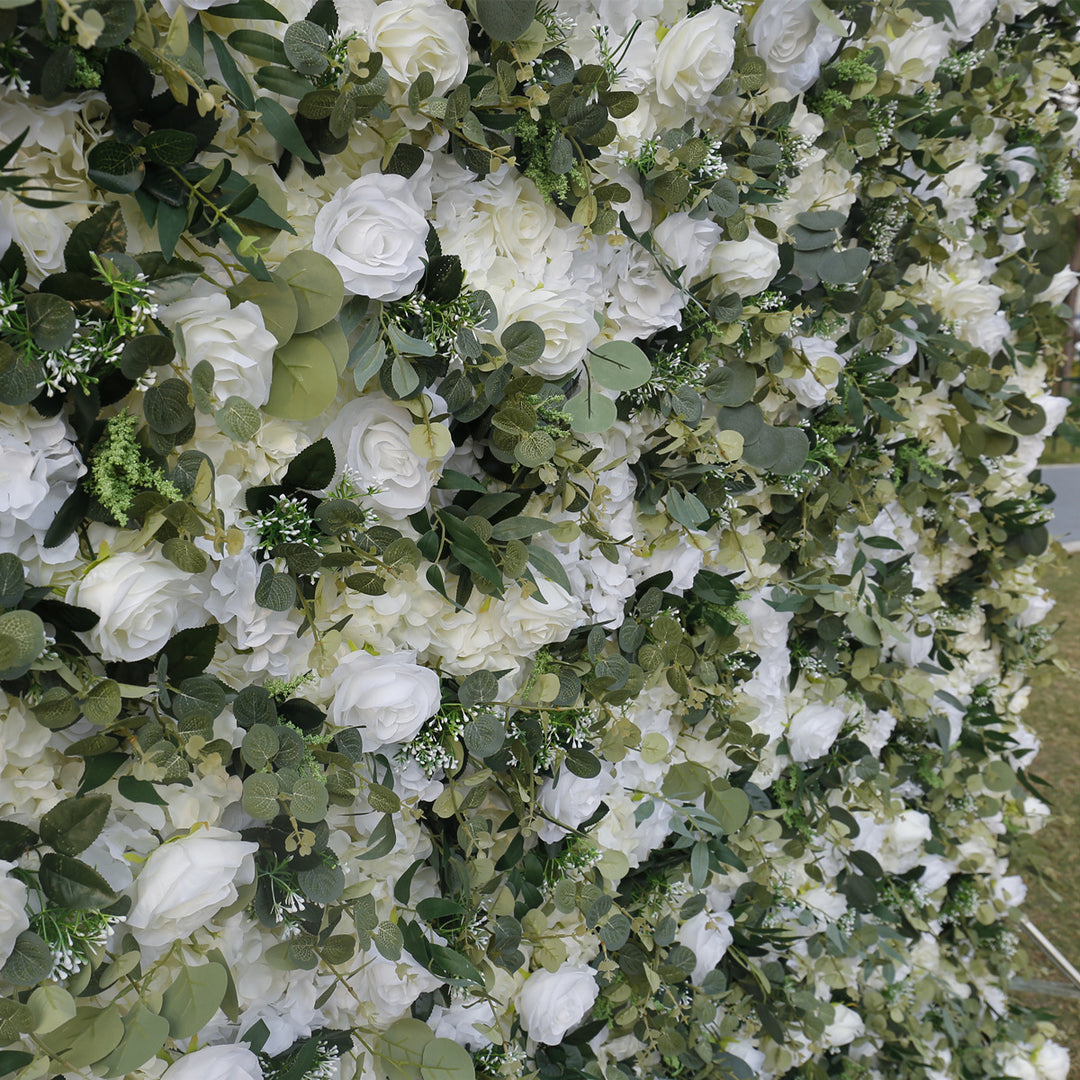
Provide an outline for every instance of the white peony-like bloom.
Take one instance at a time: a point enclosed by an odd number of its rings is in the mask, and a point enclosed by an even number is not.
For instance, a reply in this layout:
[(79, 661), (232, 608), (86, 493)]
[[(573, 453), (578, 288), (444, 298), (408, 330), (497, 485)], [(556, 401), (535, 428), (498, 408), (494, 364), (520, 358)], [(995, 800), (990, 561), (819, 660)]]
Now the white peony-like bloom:
[(731, 930), (735, 919), (726, 911), (709, 911), (705, 909), (680, 925), (676, 936), (680, 944), (690, 949), (695, 954), (696, 962), (691, 978), (695, 984), (700, 984), (707, 974), (712, 971), (724, 956), (733, 939)]
[(259, 1059), (247, 1046), (232, 1044), (206, 1046), (180, 1057), (170, 1065), (162, 1076), (162, 1080), (262, 1080), (263, 1074)]
[(208, 294), (192, 295), (170, 305), (161, 312), (162, 321), (173, 330), (174, 339), (183, 369), (189, 374), (200, 361), (207, 361), (214, 369), (213, 395), (221, 402), (235, 394), (255, 406), (265, 405), (269, 398), (274, 353), (278, 345), (276, 338), (266, 327), (259, 307), (248, 300), (231, 309), (227, 296), (218, 290)]
[(720, 6), (716, 6), (678, 21), (665, 35), (658, 48), (655, 60), (655, 89), (657, 100), (664, 106), (700, 109), (707, 103), (712, 92), (728, 76), (733, 63), (735, 47), (735, 31), (739, 24), (739, 15)]
[(520, 1021), (532, 1040), (548, 1045), (559, 1045), (567, 1032), (581, 1023), (595, 1002), (599, 991), (592, 968), (564, 964), (555, 972), (540, 970), (530, 975), (517, 995), (517, 1005)]
[(437, 472), (442, 460), (421, 458), (410, 445), (409, 436), (415, 422), (407, 410), (380, 393), (372, 393), (347, 403), (326, 429), (326, 435), (334, 445), (339, 463), (350, 469), (354, 482), (361, 487), (374, 486), (381, 490), (366, 498), (368, 502), (391, 517), (403, 518), (426, 506), (436, 477), (431, 468), (434, 463)]
[(819, 703), (804, 704), (789, 720), (787, 737), (791, 755), (795, 761), (804, 762), (818, 757), (825, 753), (837, 738), (846, 718), (845, 712), (838, 707)]
[(709, 273), (717, 277), (712, 287), (717, 294), (733, 292), (744, 298), (764, 290), (774, 278), (780, 267), (780, 261), (777, 244), (752, 231), (744, 241), (721, 241), (713, 249), (708, 268)]
[(4, 964), (13, 951), (18, 935), (29, 928), (29, 920), (25, 911), (27, 896), (27, 887), (23, 882), (8, 873), (17, 865), (13, 862), (0, 860), (0, 925), (0, 967)]
[(822, 64), (827, 61), (842, 40), (819, 20), (808, 0), (762, 0), (749, 24), (749, 37), (759, 57), (765, 61), (770, 80), (794, 96), (807, 89), (818, 79)]
[(440, 680), (436, 672), (416, 663), (416, 654), (410, 650), (379, 656), (358, 650), (345, 656), (330, 677), (333, 693), (329, 716), (332, 723), (341, 727), (354, 727), (361, 731), (366, 752), (373, 752), (385, 745), (409, 741), (417, 735), (426, 720), (438, 711), (441, 698)]
[(176, 631), (202, 626), (206, 621), (205, 604), (207, 590), (204, 578), (180, 570), (155, 550), (145, 549), (140, 552), (120, 552), (93, 566), (86, 575), (67, 590), (66, 601), (93, 610), (100, 618), (98, 624), (83, 635), (91, 646), (105, 661), (131, 661), (145, 659), (160, 651)]
[(236, 900), (239, 886), (250, 884), (255, 878), (254, 854), (259, 845), (241, 839), (239, 834), (223, 828), (211, 827), (163, 844), (151, 854), (136, 877), (132, 890), (133, 905), (126, 919), (126, 926), (144, 946), (159, 949), (186, 937), (209, 921), (216, 913)]
[(372, 173), (360, 177), (334, 195), (320, 210), (315, 219), (312, 249), (335, 262), (348, 292), (383, 301), (400, 299), (414, 290), (424, 273), (425, 247), (428, 229), (425, 213), (415, 198), (410, 180), (395, 174)]

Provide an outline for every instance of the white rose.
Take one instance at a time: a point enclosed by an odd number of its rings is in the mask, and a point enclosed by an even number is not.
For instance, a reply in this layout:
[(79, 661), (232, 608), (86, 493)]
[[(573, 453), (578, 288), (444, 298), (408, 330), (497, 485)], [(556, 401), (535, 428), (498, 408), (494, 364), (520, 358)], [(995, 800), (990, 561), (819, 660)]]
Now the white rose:
[(341, 273), (347, 292), (383, 301), (400, 299), (413, 291), (423, 275), (428, 225), (423, 211), (412, 192), (409, 180), (401, 176), (373, 173), (357, 179), (334, 195), (318, 213), (315, 220), (312, 248), (335, 263)]
[(424, 723), (438, 711), (441, 697), (440, 679), (434, 671), (416, 663), (414, 652), (407, 650), (377, 657), (360, 650), (349, 653), (341, 660), (331, 677), (334, 694), (328, 717), (336, 726), (357, 728), (362, 732), (365, 751), (373, 752), (384, 745), (409, 741), (417, 735)]
[(178, 1058), (163, 1074), (162, 1080), (262, 1080), (263, 1073), (257, 1056), (246, 1046), (234, 1044), (207, 1046)]
[(680, 20), (665, 35), (658, 48), (655, 61), (655, 77), (656, 97), (661, 104), (670, 107), (686, 106), (698, 110), (707, 103), (712, 92), (726, 77), (731, 69), (734, 57), (734, 33), (739, 23), (739, 15), (717, 6)]
[(429, 459), (421, 458), (410, 445), (409, 434), (415, 423), (410, 413), (380, 393), (373, 393), (347, 403), (325, 431), (338, 453), (338, 461), (351, 471), (354, 481), (360, 487), (375, 486), (381, 490), (367, 498), (368, 502), (392, 517), (406, 517), (427, 505), (435, 477), (429, 467)]
[(722, 241), (714, 248), (708, 269), (716, 278), (712, 289), (718, 293), (735, 292), (741, 297), (752, 296), (766, 288), (773, 279), (780, 268), (780, 260), (776, 243), (752, 231), (749, 237), (742, 241)]
[(594, 316), (594, 301), (588, 294), (568, 286), (558, 290), (541, 286), (533, 288), (523, 285), (513, 285), (504, 293), (492, 290), (497, 309), (503, 313), (499, 334), (517, 322), (532, 321), (540, 327), (546, 337), (542, 357), (522, 366), (525, 370), (548, 379), (557, 379), (577, 370), (591, 343), (597, 335), (597, 326)]
[(173, 330), (175, 344), (184, 368), (189, 374), (200, 361), (207, 361), (214, 369), (213, 394), (221, 403), (234, 394), (257, 407), (268, 402), (272, 374), (273, 356), (278, 344), (273, 334), (266, 329), (261, 310), (248, 300), (232, 308), (224, 293), (216, 292), (209, 295), (191, 296), (170, 305), (161, 313), (162, 321)]
[(367, 961), (358, 973), (348, 981), (356, 996), (350, 997), (346, 1006), (348, 1023), (355, 1023), (356, 1001), (362, 1002), (360, 1007), (372, 1025), (381, 1029), (407, 1014), (411, 1006), (421, 994), (436, 990), (442, 983), (442, 978), (432, 975), (405, 954), (397, 964), (377, 955)]
[(610, 297), (606, 315), (614, 327), (613, 338), (623, 340), (647, 337), (656, 331), (678, 323), (683, 304), (681, 292), (667, 280), (651, 255), (636, 244), (626, 244), (618, 248), (608, 246), (603, 287)]
[(162, 948), (189, 935), (207, 923), (218, 911), (234, 902), (238, 895), (237, 886), (250, 884), (255, 878), (254, 853), (259, 849), (256, 843), (243, 841), (236, 832), (212, 826), (161, 845), (149, 857), (136, 878), (132, 890), (133, 906), (126, 919), (126, 926), (144, 946)]
[(67, 590), (66, 601), (93, 610), (100, 618), (99, 623), (83, 636), (104, 661), (132, 661), (148, 658), (160, 651), (176, 631), (202, 626), (206, 622), (204, 608), (206, 588), (202, 578), (180, 570), (155, 550), (145, 549), (138, 553), (124, 552), (113, 555), (91, 568), (86, 575)]
[(18, 935), (29, 928), (29, 920), (25, 911), (27, 896), (27, 888), (23, 882), (7, 873), (17, 865), (13, 862), (0, 861), (0, 912), (0, 967), (4, 964), (13, 951)]
[(770, 79), (794, 95), (808, 89), (818, 78), (822, 64), (833, 54), (841, 39), (817, 19), (809, 0), (763, 0), (749, 24), (749, 36), (759, 57), (765, 61)]
[[(591, 778), (580, 777), (563, 768), (555, 779), (545, 778), (538, 794), (538, 803), (547, 814), (568, 826), (575, 828), (594, 814), (614, 784), (614, 776), (604, 771)], [(554, 842), (568, 835), (567, 829), (550, 821), (544, 821), (538, 834), (545, 842)]]
[(589, 968), (564, 964), (555, 972), (540, 970), (530, 975), (517, 995), (517, 1008), (522, 1025), (533, 1040), (549, 1045), (559, 1045), (569, 1030), (581, 1023), (595, 1002), (599, 991), (594, 972)]
[(791, 756), (795, 761), (805, 762), (818, 757), (825, 753), (836, 739), (844, 723), (846, 715), (842, 709), (821, 703), (806, 704), (794, 714), (789, 721), (787, 737)]
[(468, 24), (463, 12), (450, 9), (443, 0), (387, 0), (377, 6), (366, 27), (360, 29), (369, 47), (382, 55), (384, 68), (391, 79), (407, 88), (425, 71), (434, 78), (434, 94), (441, 95), (461, 84), (468, 70)]
[(840, 1003), (834, 1003), (834, 1020), (826, 1028), (821, 1038), (823, 1045), (832, 1048), (846, 1045), (865, 1033), (865, 1027), (859, 1014), (850, 1008)]
[[(48, 275), (62, 269), (64, 264), (63, 252), (73, 226), (84, 214), (80, 205), (37, 207), (21, 204), (9, 192), (0, 192), (0, 245), (5, 251), (8, 244), (14, 240), (27, 260), (28, 284), (36, 286)], [(89, 191), (83, 190), (72, 192), (56, 190), (56, 198), (73, 198), (83, 202), (92, 202)]]
[(519, 586), (511, 586), (506, 592), (498, 610), (497, 619), (519, 656), (533, 656), (542, 646), (564, 639), (584, 618), (584, 608), (581, 600), (556, 583), (543, 579), (538, 582), (546, 604), (535, 594), (526, 597)]
[(709, 219), (695, 220), (686, 211), (668, 215), (654, 230), (653, 236), (671, 262), (673, 269), (684, 268), (680, 281), (687, 286), (695, 279), (701, 276), (709, 265), (711, 252), (721, 240), (722, 228)]

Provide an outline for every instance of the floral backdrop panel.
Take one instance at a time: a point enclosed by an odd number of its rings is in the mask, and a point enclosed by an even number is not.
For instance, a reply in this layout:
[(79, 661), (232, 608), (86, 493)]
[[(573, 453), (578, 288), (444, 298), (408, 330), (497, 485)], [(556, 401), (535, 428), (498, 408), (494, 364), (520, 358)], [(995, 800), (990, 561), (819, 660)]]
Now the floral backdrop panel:
[(1054, 671), (1040, 569), (1050, 558), (1039, 453), (1067, 409), (1047, 388), (1064, 355), (1080, 177), (1077, 155), (1077, 0), (0, 0), (0, 1077), (21, 1080), (634, 1080), (1065, 1080), (1069, 1059), (1046, 1016), (1011, 1001), (1028, 841), (1048, 813), (1023, 712), (1031, 683)]

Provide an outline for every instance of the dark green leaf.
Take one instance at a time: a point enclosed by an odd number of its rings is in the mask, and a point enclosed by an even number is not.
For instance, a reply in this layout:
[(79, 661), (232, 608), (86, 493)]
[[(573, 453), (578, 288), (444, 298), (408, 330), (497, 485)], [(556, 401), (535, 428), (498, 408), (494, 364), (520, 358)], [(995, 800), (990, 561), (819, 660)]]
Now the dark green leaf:
[(76, 859), (60, 854), (48, 853), (43, 856), (39, 873), (41, 887), (49, 898), (64, 907), (74, 910), (99, 910), (111, 906), (119, 898), (101, 875), (91, 867)]
[(93, 794), (80, 797), (67, 798), (58, 803), (45, 814), (40, 823), (40, 837), (62, 855), (74, 856), (91, 845), (100, 833), (107, 819), (112, 799), (106, 794)]

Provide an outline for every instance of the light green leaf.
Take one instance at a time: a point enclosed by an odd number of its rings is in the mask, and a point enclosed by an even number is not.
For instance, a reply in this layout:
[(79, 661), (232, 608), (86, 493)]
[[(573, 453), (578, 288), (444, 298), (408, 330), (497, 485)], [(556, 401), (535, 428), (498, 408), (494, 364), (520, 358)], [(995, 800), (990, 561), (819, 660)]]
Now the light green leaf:
[(376, 1069), (382, 1080), (421, 1080), (421, 1068), (425, 1046), (434, 1040), (434, 1034), (428, 1026), (419, 1020), (408, 1018), (396, 1021), (378, 1038), (375, 1059)]
[(33, 1014), (35, 1033), (42, 1034), (52, 1031), (76, 1016), (76, 1005), (75, 1000), (69, 991), (55, 984), (48, 984), (39, 987), (32, 992), (28, 1000), (28, 1005)]
[(13, 610), (0, 615), (0, 680), (16, 679), (23, 675), (45, 650), (45, 639), (44, 624), (36, 613), (25, 610)]
[(122, 706), (122, 697), (119, 684), (115, 680), (105, 679), (91, 687), (80, 701), (83, 714), (91, 723), (101, 726), (109, 724), (118, 717)]
[(237, 304), (248, 301), (257, 305), (262, 313), (265, 326), (275, 337), (280, 346), (288, 341), (296, 331), (299, 314), (297, 294), (287, 281), (280, 279), (275, 272), (269, 281), (261, 281), (251, 276), (245, 278), (227, 290), (229, 297)]
[(287, 256), (273, 273), (274, 280), (284, 282), (293, 292), (297, 308), (297, 319), (294, 333), (303, 334), (319, 328), (335, 317), (340, 309), (345, 296), (343, 281), (337, 268), (327, 257), (312, 251), (296, 251)]
[(565, 402), (564, 411), (569, 415), (572, 428), (581, 433), (598, 434), (610, 431), (617, 418), (617, 410), (614, 402), (601, 393), (593, 389), (585, 388)]
[(647, 383), (652, 373), (652, 365), (643, 350), (633, 343), (624, 341), (611, 341), (603, 344), (594, 350), (589, 350), (587, 364), (592, 375), (601, 386), (618, 391), (634, 389)]
[(97, 1068), (107, 1077), (118, 1077), (135, 1070), (155, 1056), (164, 1045), (170, 1033), (170, 1025), (168, 1020), (152, 1011), (140, 1002), (123, 1020), (124, 1035), (116, 1049)]
[(313, 419), (325, 411), (333, 402), (337, 394), (339, 373), (334, 350), (313, 334), (295, 336), (275, 353), (273, 375), (269, 399), (263, 409), (273, 417), (290, 420), (304, 420)]
[(257, 723), (246, 732), (241, 743), (241, 755), (246, 763), (253, 769), (261, 770), (272, 760), (277, 753), (280, 745), (279, 740), (273, 728), (265, 724)]
[(475, 1080), (475, 1070), (471, 1055), (459, 1044), (447, 1038), (434, 1038), (423, 1047), (420, 1069), (422, 1080)]
[(120, 1042), (124, 1034), (124, 1027), (119, 1008), (113, 1004), (103, 1009), (80, 1005), (74, 1018), (49, 1033), (38, 1037), (49, 1051), (73, 1068), (84, 1068), (106, 1057)]
[(217, 1011), (224, 997), (228, 984), (227, 970), (220, 964), (211, 962), (200, 966), (184, 966), (164, 994), (160, 1012), (169, 1023), (169, 1034), (175, 1039), (184, 1039), (196, 1034), (209, 1022)]
[(243, 398), (236, 395), (230, 395), (222, 407), (215, 412), (215, 418), (220, 429), (236, 442), (248, 442), (255, 437), (261, 426), (261, 420), (257, 409)]

